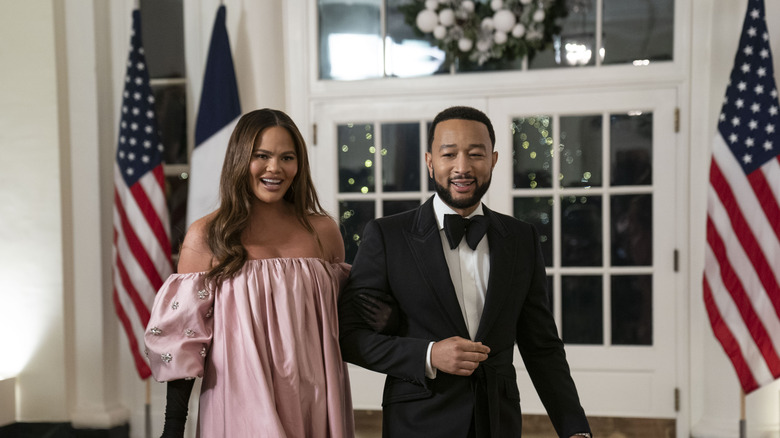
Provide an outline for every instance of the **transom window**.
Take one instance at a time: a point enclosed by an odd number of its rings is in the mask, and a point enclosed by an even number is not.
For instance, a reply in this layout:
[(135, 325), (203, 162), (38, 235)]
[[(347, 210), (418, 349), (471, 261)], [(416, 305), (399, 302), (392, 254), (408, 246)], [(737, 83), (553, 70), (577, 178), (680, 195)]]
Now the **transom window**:
[[(452, 68), (447, 65), (444, 52), (437, 47), (435, 36), (420, 32), (406, 20), (402, 8), (414, 0), (318, 0), (319, 42), (319, 79), (352, 80), (387, 77), (409, 77), (458, 72), (540, 69), (629, 64), (644, 66), (650, 63), (673, 60), (673, 44), (674, 0), (570, 0), (557, 4), (561, 18), (555, 20), (561, 31), (554, 35), (548, 47), (532, 57), (513, 61), (491, 60), (481, 65), (476, 62), (463, 62)], [(489, 8), (491, 2), (486, 0), (473, 0), (477, 7)]]

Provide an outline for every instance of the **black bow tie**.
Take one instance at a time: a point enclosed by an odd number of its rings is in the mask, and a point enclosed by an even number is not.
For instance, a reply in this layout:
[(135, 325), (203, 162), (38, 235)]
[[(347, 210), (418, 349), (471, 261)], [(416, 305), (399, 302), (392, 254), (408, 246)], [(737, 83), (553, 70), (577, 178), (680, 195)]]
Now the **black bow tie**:
[(466, 241), (471, 249), (474, 250), (486, 232), (488, 227), (488, 222), (486, 217), (482, 215), (478, 215), (471, 218), (465, 218), (459, 215), (453, 214), (446, 214), (444, 217), (444, 226), (445, 234), (448, 240), (451, 249), (455, 249), (459, 244), (464, 235), (466, 236)]

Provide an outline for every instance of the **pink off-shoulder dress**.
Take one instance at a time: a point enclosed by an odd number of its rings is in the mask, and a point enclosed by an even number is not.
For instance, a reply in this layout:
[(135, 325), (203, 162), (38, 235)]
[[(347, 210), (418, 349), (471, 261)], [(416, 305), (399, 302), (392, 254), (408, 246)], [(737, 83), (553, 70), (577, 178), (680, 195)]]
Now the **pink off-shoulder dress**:
[(209, 290), (204, 281), (204, 273), (176, 274), (170, 276), (157, 294), (145, 338), (154, 379), (161, 382), (185, 378), (203, 377), (199, 405), (198, 436), (206, 438), (231, 437), (294, 437), (337, 438), (355, 436), (347, 368), (341, 357), (338, 340), (337, 298), (340, 287), (346, 279), (350, 267), (345, 264), (333, 264), (317, 258), (274, 258), (247, 261), (237, 275), (221, 284), (216, 291)]

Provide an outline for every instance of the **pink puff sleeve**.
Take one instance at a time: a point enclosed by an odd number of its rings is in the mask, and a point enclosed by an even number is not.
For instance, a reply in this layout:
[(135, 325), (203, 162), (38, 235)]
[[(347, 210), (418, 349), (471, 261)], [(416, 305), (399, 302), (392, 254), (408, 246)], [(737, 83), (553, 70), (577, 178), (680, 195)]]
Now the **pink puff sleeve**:
[(157, 293), (144, 337), (153, 377), (160, 382), (181, 379), (189, 379), (203, 376), (204, 362), (206, 354), (211, 344), (213, 329), (213, 318), (214, 292), (205, 287), (204, 273), (192, 273), (188, 274), (174, 274), (169, 277)]

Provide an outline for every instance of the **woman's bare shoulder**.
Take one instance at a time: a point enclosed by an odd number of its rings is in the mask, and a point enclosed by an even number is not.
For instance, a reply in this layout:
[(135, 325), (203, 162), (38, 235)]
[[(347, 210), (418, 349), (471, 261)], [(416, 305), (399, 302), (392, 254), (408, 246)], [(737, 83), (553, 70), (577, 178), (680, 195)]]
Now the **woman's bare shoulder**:
[(212, 254), (208, 244), (208, 226), (213, 218), (214, 214), (210, 214), (197, 220), (191, 224), (185, 236), (180, 253), (177, 272), (180, 273), (201, 272), (209, 270), (212, 266)]
[(309, 219), (322, 244), (326, 259), (335, 263), (343, 262), (345, 257), (344, 245), (340, 229), (338, 224), (332, 217), (325, 215), (311, 215)]

